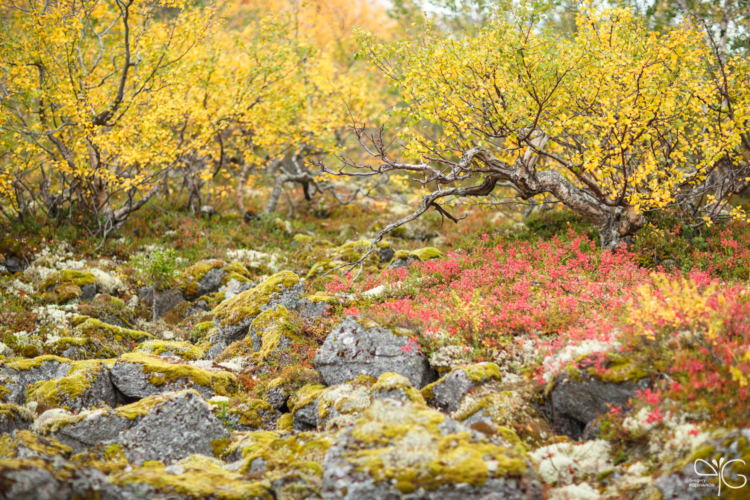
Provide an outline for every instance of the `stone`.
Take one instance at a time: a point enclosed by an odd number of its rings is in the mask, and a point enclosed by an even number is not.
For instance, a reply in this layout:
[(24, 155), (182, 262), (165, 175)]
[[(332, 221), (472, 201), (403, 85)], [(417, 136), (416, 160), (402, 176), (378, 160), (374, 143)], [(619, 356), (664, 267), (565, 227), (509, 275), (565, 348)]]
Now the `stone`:
[(83, 467), (75, 463), (57, 458), (55, 459), (28, 459), (0, 460), (0, 499), (7, 500), (69, 500), (85, 498), (95, 498), (101, 500), (118, 500), (122, 498), (116, 486), (111, 484), (102, 471), (89, 467)]
[(330, 333), (316, 354), (314, 364), (327, 386), (345, 383), (362, 375), (378, 378), (383, 373), (391, 372), (400, 374), (408, 378), (414, 387), (421, 388), (433, 380), (434, 375), (425, 356), (419, 349), (414, 347), (409, 337), (398, 335), (389, 329), (380, 327), (373, 322), (359, 322), (353, 317), (347, 317)]
[(214, 456), (222, 441), (227, 445), (231, 436), (219, 420), (215, 417), (208, 403), (193, 391), (185, 391), (173, 395), (156, 404), (132, 427), (120, 434), (116, 442), (123, 447), (129, 463), (140, 466), (145, 462), (154, 460), (169, 464), (193, 454)]
[(213, 398), (209, 402), (215, 415), (223, 424), (228, 429), (232, 431), (245, 432), (264, 430), (268, 431), (276, 429), (276, 423), (282, 414), (271, 406), (268, 402), (258, 399), (249, 399), (243, 398), (231, 402), (217, 401), (213, 401), (217, 398)]
[(460, 500), (467, 499), (498, 500), (502, 499), (523, 500), (542, 499), (542, 488), (534, 473), (531, 461), (509, 443), (497, 438), (491, 438), (465, 427), (441, 413), (420, 404), (393, 400), (375, 400), (356, 423), (337, 435), (334, 445), (328, 449), (323, 462), (322, 499), (327, 500), (424, 499), (431, 500)]
[(6, 256), (4, 265), (8, 272), (12, 274), (23, 271), (25, 266), (23, 264), (21, 260), (14, 256), (10, 255), (11, 256)]
[[(157, 296), (157, 301), (156, 308), (157, 318), (160, 318), (185, 301), (181, 290), (177, 287), (176, 287), (166, 291), (159, 292)], [(140, 300), (149, 302), (153, 308), (154, 288), (152, 285), (147, 287), (142, 287), (137, 290), (138, 296)]]
[(428, 404), (448, 413), (458, 410), (462, 400), (470, 391), (483, 384), (502, 380), (500, 369), (495, 363), (480, 363), (455, 369), (435, 382), (425, 387), (421, 392)]
[(88, 301), (92, 300), (96, 296), (97, 288), (95, 284), (87, 284), (81, 287), (81, 291), (80, 300), (83, 301)]
[(89, 360), (87, 361), (77, 361), (72, 363), (68, 372), (65, 377), (38, 382), (27, 391), (27, 401), (37, 403), (37, 409), (63, 408), (67, 410), (76, 412), (94, 407), (116, 406), (118, 398), (110, 378), (109, 370), (102, 360)]
[(100, 444), (116, 440), (120, 433), (130, 428), (143, 416), (139, 413), (131, 411), (131, 404), (117, 409), (101, 409), (84, 412), (78, 415), (67, 415), (60, 418), (49, 419), (40, 425), (38, 431), (41, 435), (53, 438), (59, 442), (71, 448), (74, 454), (80, 453)]
[(33, 417), (30, 411), (24, 407), (8, 403), (2, 403), (0, 406), (0, 434), (10, 434), (16, 431), (29, 429), (33, 423)]
[(228, 345), (243, 338), (248, 332), (250, 326), (258, 315), (265, 311), (282, 306), (289, 311), (297, 310), (303, 290), (303, 286), (296, 274), (286, 271), (272, 276), (254, 288), (245, 291), (218, 305), (213, 311), (215, 325), (218, 331), (211, 339), (213, 346), (209, 349), (208, 358), (213, 359), (219, 356)]
[(29, 386), (41, 381), (45, 381), (64, 377), (69, 371), (71, 364), (71, 360), (54, 356), (40, 356), (35, 358), (11, 362), (0, 362), (0, 399), (6, 402), (21, 405), (26, 404), (26, 391)]
[(227, 272), (220, 268), (211, 268), (198, 282), (197, 295), (201, 296), (216, 292), (221, 287), (222, 281)]
[(129, 398), (142, 398), (154, 395), (185, 389), (193, 389), (207, 399), (217, 394), (227, 396), (233, 394), (238, 390), (239, 382), (234, 374), (224, 371), (210, 371), (188, 364), (179, 358), (164, 358), (152, 354), (140, 353), (131, 353), (120, 356), (111, 370), (111, 379), (116, 388)]
[(627, 380), (619, 383), (601, 380), (584, 370), (575, 370), (574, 375), (564, 371), (557, 375), (549, 395), (549, 404), (552, 415), (552, 423), (558, 430), (574, 439), (578, 439), (587, 425), (599, 416), (607, 413), (612, 405), (628, 408), (628, 401), (636, 396), (636, 391), (648, 389), (653, 381), (649, 378), (641, 378), (637, 380)]

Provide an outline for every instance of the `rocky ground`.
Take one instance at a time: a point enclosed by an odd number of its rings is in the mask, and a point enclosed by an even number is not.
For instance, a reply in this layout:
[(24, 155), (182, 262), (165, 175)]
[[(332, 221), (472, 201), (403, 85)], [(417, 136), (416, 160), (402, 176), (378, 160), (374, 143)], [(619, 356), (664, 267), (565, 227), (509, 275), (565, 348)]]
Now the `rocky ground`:
[[(39, 249), (28, 263), (6, 254), (1, 285), (6, 306), (0, 372), (0, 498), (15, 499), (262, 499), (550, 499), (554, 500), (703, 498), (707, 491), (691, 487), (696, 457), (748, 458), (750, 430), (710, 428), (676, 414), (653, 422), (651, 408), (634, 405), (635, 396), (655, 390), (663, 376), (612, 355), (605, 359), (606, 374), (585, 367), (594, 339), (562, 348), (542, 361), (536, 352), (499, 350), (494, 358), (476, 359), (454, 344), (430, 351), (419, 344), (424, 339), (408, 326), (374, 320), (361, 312), (398, 289), (390, 282), (359, 292), (310, 286), (316, 277), (363, 254), (370, 242), (355, 240), (338, 246), (305, 234), (288, 235), (288, 245), (305, 263), (306, 273), (290, 267), (282, 255), (238, 248), (226, 249), (224, 258), (182, 263), (178, 279), (168, 287), (137, 281), (128, 262), (105, 259), (80, 259), (62, 246)], [(369, 274), (443, 261), (443, 252), (433, 247), (397, 251), (387, 242), (366, 263)], [(724, 488), (721, 498), (750, 498), (750, 490)], [(742, 484), (741, 467), (725, 472), (727, 484)], [(531, 376), (527, 365), (539, 368), (543, 381)], [(615, 406), (620, 420), (602, 418)]]

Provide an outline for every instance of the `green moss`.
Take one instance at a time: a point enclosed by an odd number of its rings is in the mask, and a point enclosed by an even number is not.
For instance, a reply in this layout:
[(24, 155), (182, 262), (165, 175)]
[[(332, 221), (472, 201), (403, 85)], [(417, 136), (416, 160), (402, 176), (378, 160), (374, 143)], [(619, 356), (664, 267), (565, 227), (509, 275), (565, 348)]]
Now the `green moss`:
[(267, 438), (254, 441), (247, 447), (243, 446), (242, 456), (245, 463), (242, 470), (247, 472), (253, 461), (259, 458), (263, 459), (271, 477), (284, 475), (294, 471), (315, 476), (322, 477), (322, 469), (321, 465), (326, 452), (334, 442), (330, 436), (313, 433), (303, 432), (291, 435), (275, 436), (271, 439)]
[(314, 278), (343, 264), (343, 262), (339, 261), (335, 261), (328, 259), (324, 259), (314, 263), (309, 272), (307, 273), (306, 278), (310, 279)]
[(105, 460), (110, 461), (117, 461), (126, 460), (126, 455), (122, 447), (119, 444), (113, 443), (106, 446), (104, 450), (104, 456)]
[(409, 400), (413, 402), (424, 404), (425, 400), (423, 396), (411, 383), (407, 378), (397, 373), (388, 372), (380, 375), (376, 382), (372, 387), (373, 391), (383, 391), (402, 390)]
[(604, 372), (600, 374), (595, 366), (590, 366), (587, 371), (591, 376), (610, 383), (621, 383), (629, 381), (636, 381), (652, 375), (648, 370), (644, 369), (634, 360), (619, 354), (612, 353), (608, 354)]
[(56, 361), (60, 363), (72, 363), (72, 360), (69, 359), (51, 355), (46, 355), (40, 356), (31, 359), (19, 360), (1, 364), (7, 367), (15, 370), (22, 371), (29, 370), (35, 368), (39, 368), (41, 364), (47, 361)]
[(567, 366), (565, 370), (567, 375), (570, 379), (575, 381), (579, 381), (584, 380), (580, 371), (575, 365), (576, 364), (571, 364)]
[(25, 421), (29, 422), (33, 421), (33, 415), (27, 408), (10, 403), (0, 403), (0, 420), (5, 421)]
[(299, 283), (299, 276), (289, 271), (284, 271), (269, 278), (255, 288), (243, 292), (221, 303), (213, 310), (214, 318), (224, 327), (237, 325), (249, 318), (255, 318), (261, 311), (261, 307), (268, 303), (272, 294), (281, 292), (283, 288), (288, 289)]
[(477, 383), (487, 382), (493, 380), (501, 381), (503, 377), (501, 372), (499, 366), (494, 363), (480, 363), (478, 364), (471, 365), (458, 368), (464, 371), (470, 380)]
[(117, 486), (123, 486), (136, 483), (147, 484), (156, 489), (163, 496), (174, 496), (178, 495), (198, 499), (212, 498), (218, 500), (273, 500), (274, 496), (266, 484), (259, 482), (248, 482), (239, 474), (231, 473), (224, 470), (219, 466), (211, 466), (205, 463), (198, 467), (190, 467), (182, 474), (168, 474), (161, 468), (135, 468), (131, 470), (110, 476), (110, 481)]
[(152, 461), (147, 461), (143, 462), (142, 467), (145, 469), (161, 469), (165, 468), (165, 464), (161, 461), (151, 460)]
[(77, 285), (73, 283), (63, 283), (56, 286), (53, 291), (57, 297), (57, 304), (63, 304), (68, 302), (68, 301), (80, 298), (82, 294), (81, 288)]
[(224, 452), (231, 443), (231, 438), (223, 438), (221, 439), (216, 439), (211, 442), (211, 446), (213, 453), (215, 457), (221, 457)]
[(195, 264), (184, 270), (181, 274), (178, 286), (185, 296), (192, 297), (196, 296), (198, 292), (198, 283), (211, 269), (223, 268), (225, 264), (224, 260), (216, 259)]
[(49, 353), (59, 356), (63, 355), (69, 348), (78, 348), (76, 355), (76, 359), (90, 359), (111, 358), (115, 357), (119, 354), (107, 346), (88, 337), (62, 337), (54, 342), (47, 348)]
[(89, 318), (84, 322), (75, 327), (74, 332), (77, 336), (97, 338), (101, 338), (118, 342), (130, 342), (139, 343), (146, 340), (155, 338), (154, 336), (146, 332), (124, 328), (108, 324), (93, 318)]
[(394, 253), (393, 260), (406, 260), (410, 256), (410, 252), (407, 250), (399, 250)]
[[(36, 402), (41, 405), (51, 408), (59, 407), (69, 409), (69, 405), (73, 405), (75, 400), (81, 396), (95, 384), (98, 377), (104, 375), (108, 375), (108, 370), (102, 361), (98, 360), (75, 361), (65, 377), (38, 382), (27, 390), (27, 400)], [(78, 407), (74, 409), (82, 409)]]
[(376, 247), (382, 249), (390, 248), (392, 245), (390, 241), (384, 240), (382, 240), (377, 243), (376, 242)]
[(337, 248), (336, 252), (340, 259), (346, 262), (354, 262), (360, 259), (369, 249), (371, 245), (371, 242), (367, 240), (356, 241), (347, 243)]
[(84, 315), (75, 315), (77, 316), (73, 316), (70, 320), (72, 327), (76, 327), (88, 320), (91, 317)]
[(198, 342), (204, 340), (212, 334), (218, 331), (213, 321), (207, 321), (196, 324), (193, 328), (191, 332), (190, 339), (193, 342)]
[(304, 245), (309, 244), (313, 241), (313, 237), (306, 235), (302, 234), (298, 234), (293, 237), (293, 241), (301, 245)]
[(202, 359), (205, 355), (203, 350), (191, 344), (183, 342), (158, 340), (149, 340), (138, 345), (133, 351), (160, 355), (166, 353), (170, 355), (179, 357), (184, 360), (191, 361)]
[(40, 290), (45, 291), (52, 286), (63, 283), (71, 283), (79, 287), (82, 287), (88, 285), (95, 285), (95, 278), (93, 274), (86, 272), (71, 270), (63, 270), (53, 272), (44, 280), (40, 286)]
[(72, 450), (69, 446), (64, 445), (53, 439), (39, 436), (31, 432), (25, 430), (19, 431), (12, 437), (6, 434), (0, 441), (0, 458), (7, 459), (17, 458), (20, 449), (24, 449), (30, 451), (36, 456), (44, 458), (52, 458), (58, 456), (66, 458), (70, 457)]
[(437, 249), (433, 247), (427, 247), (410, 252), (410, 256), (415, 257), (421, 261), (424, 261), (441, 257), (443, 256), (443, 253)]
[[(489, 477), (521, 476), (527, 472), (527, 462), (524, 456), (517, 451), (490, 442), (473, 438), (470, 432), (441, 433), (440, 425), (446, 417), (440, 413), (417, 404), (397, 406), (381, 401), (375, 401), (353, 428), (350, 434), (355, 440), (347, 453), (347, 459), (355, 466), (357, 471), (368, 473), (376, 481), (387, 481), (405, 494), (420, 488), (435, 489), (445, 485), (463, 483), (478, 487), (484, 484)], [(402, 442), (420, 459), (414, 460), (405, 458), (398, 444)], [(487, 467), (489, 462), (495, 466)]]
[(173, 383), (181, 379), (187, 379), (196, 385), (213, 388), (214, 394), (228, 396), (238, 391), (239, 381), (234, 374), (227, 372), (212, 372), (190, 365), (168, 363), (158, 356), (142, 353), (128, 353), (120, 356), (119, 361), (141, 365), (143, 374), (150, 374), (149, 383), (158, 386), (168, 383)]
[(292, 414), (298, 409), (307, 405), (320, 395), (326, 388), (325, 386), (318, 384), (309, 384), (302, 387), (289, 398), (287, 405)]

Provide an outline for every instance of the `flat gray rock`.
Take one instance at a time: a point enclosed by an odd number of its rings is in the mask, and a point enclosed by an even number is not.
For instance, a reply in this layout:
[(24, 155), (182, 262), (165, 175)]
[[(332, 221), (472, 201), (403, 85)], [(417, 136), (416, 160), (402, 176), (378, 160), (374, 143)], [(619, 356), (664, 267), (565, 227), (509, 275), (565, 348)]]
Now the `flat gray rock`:
[(635, 397), (637, 390), (645, 390), (651, 385), (651, 379), (645, 378), (635, 381), (628, 381), (620, 383), (603, 382), (582, 370), (580, 374), (580, 380), (575, 380), (566, 373), (559, 374), (550, 395), (550, 402), (553, 414), (553, 423), (562, 426), (573, 439), (578, 439), (584, 428), (599, 416), (609, 412), (610, 404), (627, 408), (628, 400)]
[(96, 498), (102, 500), (118, 500), (122, 498), (117, 487), (110, 483), (105, 475), (97, 469), (87, 467), (65, 460), (59, 457), (52, 459), (27, 459), (16, 461), (0, 461), (0, 500), (69, 500), (85, 498)]
[(409, 379), (414, 387), (420, 388), (434, 380), (434, 375), (425, 356), (411, 344), (408, 337), (397, 335), (387, 328), (376, 327), (366, 328), (353, 317), (347, 317), (330, 333), (316, 355), (314, 364), (327, 386), (343, 384), (356, 378), (361, 375), (365, 375), (377, 378), (382, 374), (388, 372), (398, 373)]
[(212, 445), (219, 440), (229, 440), (230, 434), (214, 415), (208, 403), (192, 392), (187, 391), (179, 393), (163, 402), (157, 404), (134, 426), (120, 434), (116, 441), (123, 447), (130, 463), (136, 465), (141, 465), (146, 461), (156, 460), (168, 464), (194, 454), (214, 456)]
[(24, 407), (9, 403), (0, 404), (0, 434), (10, 434), (18, 430), (27, 430), (33, 424), (33, 417), (30, 411)]
[(35, 362), (36, 358), (30, 360), (14, 363), (0, 365), (0, 386), (9, 392), (4, 395), (3, 401), (20, 405), (26, 404), (26, 391), (29, 386), (41, 381), (61, 378), (67, 375), (71, 365), (70, 362), (62, 361), (54, 359), (45, 359), (38, 363)]

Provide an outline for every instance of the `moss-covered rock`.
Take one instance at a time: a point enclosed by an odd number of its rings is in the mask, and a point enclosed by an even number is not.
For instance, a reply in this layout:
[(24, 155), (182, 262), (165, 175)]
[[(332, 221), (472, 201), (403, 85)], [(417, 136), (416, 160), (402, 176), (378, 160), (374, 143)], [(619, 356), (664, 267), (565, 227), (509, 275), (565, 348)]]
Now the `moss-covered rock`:
[(78, 411), (95, 407), (112, 406), (117, 405), (117, 395), (110, 379), (108, 367), (101, 360), (74, 361), (65, 377), (38, 382), (27, 390), (27, 401), (37, 403), (37, 412), (52, 408), (61, 408), (71, 411)]
[(64, 304), (72, 300), (78, 299), (82, 296), (82, 292), (81, 288), (77, 285), (73, 283), (62, 283), (54, 287), (53, 292), (57, 298), (56, 302), (59, 304)]
[(30, 427), (33, 422), (33, 417), (30, 411), (24, 407), (8, 403), (0, 403), (0, 434), (10, 434), (15, 431), (26, 430)]
[(391, 400), (375, 400), (355, 425), (337, 436), (335, 445), (328, 451), (324, 464), (325, 471), (323, 485), (324, 496), (343, 499), (370, 498), (404, 498), (419, 491), (418, 498), (439, 499), (479, 498), (491, 492), (501, 498), (521, 499), (534, 498), (541, 499), (541, 486), (535, 481), (530, 461), (510, 444), (500, 439), (492, 439), (464, 427), (443, 414), (418, 404)]
[(452, 412), (458, 409), (464, 396), (479, 386), (483, 384), (502, 380), (502, 374), (499, 367), (494, 363), (480, 363), (457, 368), (435, 382), (424, 387), (422, 393), (427, 403), (447, 412)]
[(323, 472), (322, 464), (326, 453), (333, 443), (332, 436), (325, 434), (301, 432), (301, 433), (281, 435), (258, 432), (245, 435), (228, 450), (232, 458), (238, 458), (243, 461), (240, 471), (263, 479), (271, 484), (278, 498), (296, 499), (301, 498), (320, 498)]
[(28, 359), (9, 361), (10, 362), (0, 361), (0, 401), (22, 405), (26, 402), (26, 391), (28, 386), (43, 381), (64, 377), (69, 371), (72, 361), (69, 359), (48, 355)]
[(244, 397), (237, 398), (232, 398), (227, 401), (209, 401), (215, 416), (221, 420), (225, 427), (230, 430), (242, 432), (264, 430), (276, 430), (276, 422), (281, 415), (281, 413), (272, 407), (268, 402), (263, 400)]
[(493, 434), (499, 432), (500, 428), (509, 428), (514, 430), (524, 443), (536, 447), (547, 444), (555, 435), (547, 421), (539, 412), (535, 404), (537, 396), (535, 388), (530, 384), (522, 383), (515, 386), (504, 386), (500, 384), (490, 384), (479, 387), (464, 397), (459, 408), (452, 413), (452, 417), (470, 427), (479, 429), (483, 432)]
[(276, 498), (267, 483), (248, 480), (241, 474), (225, 471), (220, 464), (209, 461), (204, 457), (196, 456), (196, 458), (190, 457), (173, 465), (169, 471), (158, 467), (138, 467), (111, 476), (110, 480), (121, 489), (124, 495), (133, 495), (127, 498), (167, 498), (177, 500), (213, 499), (218, 500), (272, 500)]
[(424, 404), (425, 400), (420, 391), (415, 388), (407, 378), (397, 373), (388, 372), (382, 374), (372, 388), (372, 399), (394, 399)]
[(59, 356), (73, 360), (109, 359), (117, 357), (118, 353), (117, 351), (109, 347), (109, 344), (95, 338), (81, 337), (62, 337), (47, 345), (46, 350), (48, 354)]
[(46, 291), (55, 286), (65, 283), (69, 283), (81, 288), (87, 285), (95, 285), (96, 281), (95, 276), (88, 272), (73, 270), (60, 270), (52, 273), (40, 284), (39, 291)]
[(164, 357), (178, 357), (187, 361), (195, 361), (203, 358), (205, 354), (201, 349), (191, 344), (185, 342), (156, 340), (148, 340), (138, 345), (133, 351), (157, 355)]
[(210, 350), (209, 357), (213, 359), (218, 356), (229, 343), (239, 340), (246, 334), (250, 325), (260, 313), (278, 306), (283, 306), (287, 309), (296, 309), (302, 290), (298, 276), (292, 272), (284, 271), (269, 278), (255, 288), (243, 292), (223, 302), (213, 310), (214, 322), (218, 330), (211, 340), (217, 347)]
[(304, 386), (294, 393), (288, 400), (287, 405), (292, 415), (294, 429), (302, 431), (317, 429), (319, 420), (319, 411), (318, 396), (327, 388), (323, 385), (309, 384)]
[(249, 277), (247, 269), (237, 262), (229, 262), (219, 259), (202, 261), (184, 270), (181, 274), (178, 286), (186, 299), (190, 300), (194, 300), (199, 297), (213, 293), (217, 291), (231, 279), (244, 282), (249, 281)]
[(4, 459), (53, 458), (58, 457), (69, 458), (71, 454), (71, 448), (62, 444), (54, 439), (42, 437), (27, 430), (17, 431), (14, 435), (5, 434), (0, 439), (0, 458)]
[(9, 499), (62, 500), (95, 499), (108, 499), (123, 498), (119, 493), (118, 488), (110, 483), (102, 471), (56, 457), (52, 459), (40, 458), (10, 459), (0, 461), (0, 475), (3, 479), (3, 486), (2, 497)]
[(140, 353), (130, 353), (120, 356), (110, 372), (113, 384), (128, 397), (140, 398), (185, 389), (193, 389), (207, 399), (215, 395), (229, 396), (238, 391), (239, 381), (234, 374), (224, 371), (210, 371), (187, 364), (176, 364), (152, 354)]
[(97, 319), (92, 318), (88, 318), (73, 328), (73, 336), (93, 339), (101, 343), (112, 351), (118, 354), (131, 351), (140, 343), (154, 338), (154, 336), (146, 332), (121, 327), (109, 324)]

